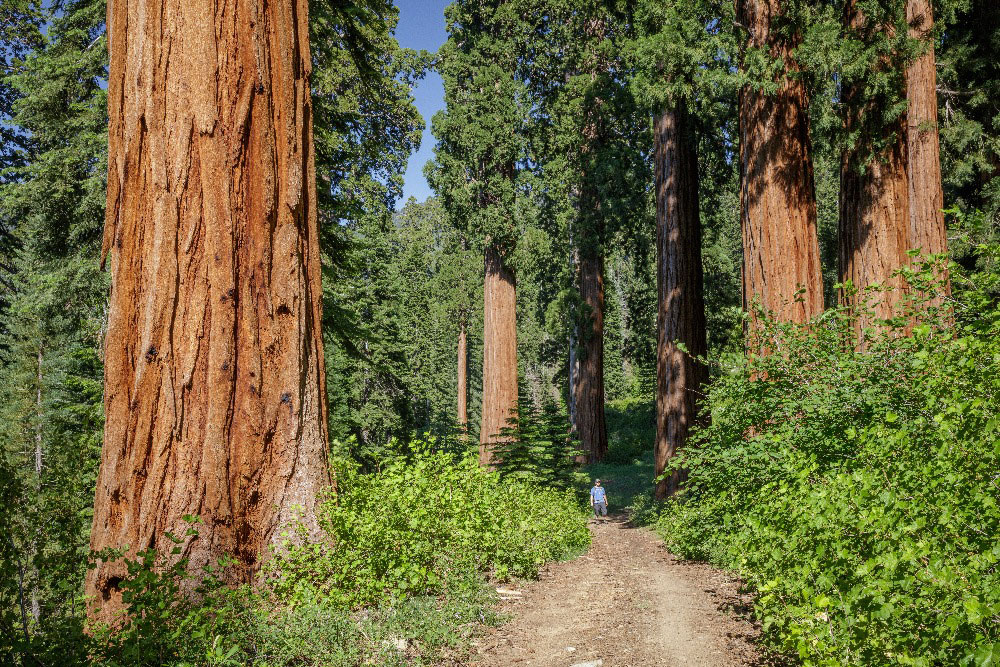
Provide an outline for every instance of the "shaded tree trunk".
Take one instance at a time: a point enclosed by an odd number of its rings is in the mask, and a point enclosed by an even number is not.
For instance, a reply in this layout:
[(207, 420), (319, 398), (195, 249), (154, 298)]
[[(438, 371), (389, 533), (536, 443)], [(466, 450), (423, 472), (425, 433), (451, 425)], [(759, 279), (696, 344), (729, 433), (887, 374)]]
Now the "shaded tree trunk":
[[(579, 373), (577, 350), (577, 345), (579, 337), (579, 327), (575, 317), (572, 317), (569, 333), (568, 385), (568, 406), (569, 428), (571, 434), (575, 434), (577, 430), (576, 421), (576, 385)], [(572, 227), (570, 224), (569, 243), (569, 261), (570, 275), (575, 277), (578, 263), (578, 250), (574, 244), (572, 231)], [(583, 455), (577, 457), (579, 462), (583, 462)]]
[(629, 337), (630, 333), (629, 328), (629, 312), (628, 295), (627, 295), (622, 274), (622, 269), (620, 266), (611, 274), (615, 289), (615, 295), (617, 300), (620, 313), (620, 336), (619, 340), (621, 359), (621, 370), (623, 379), (627, 380), (629, 373), (629, 365), (627, 359), (627, 353)]
[[(906, 117), (887, 124), (881, 120), (880, 100), (868, 97), (859, 87), (845, 84), (843, 90), (847, 132), (862, 137), (842, 156), (839, 233), (839, 276), (842, 283), (850, 282), (856, 291), (841, 290), (841, 302), (853, 309), (855, 328), (860, 348), (866, 345), (862, 330), (875, 324), (873, 320), (891, 318), (904, 295), (904, 281), (893, 273), (910, 261), (907, 255), (910, 221), (909, 188), (907, 161), (908, 155)], [(847, 28), (859, 31), (870, 30), (855, 0), (849, 0), (845, 14)], [(890, 140), (881, 151), (873, 149), (879, 137)], [(887, 289), (876, 294), (866, 290), (875, 284)]]
[(467, 319), (463, 316), (460, 321), (457, 355), (457, 413), (459, 428), (463, 438), (468, 433), (468, 419), (467, 400), (468, 396), (467, 383), (467, 363), (468, 359), (467, 344)]
[[(303, 520), (312, 538), (319, 534), (313, 511), (320, 491), (329, 484), (321, 313), (321, 289), (309, 76), (308, 3), (304, 0), (281, 3), (240, 0), (195, 5), (177, 0), (123, 0), (108, 4), (109, 73), (109, 172), (103, 258), (110, 256), (112, 282), (105, 354), (105, 436), (95, 502), (91, 549), (129, 545), (131, 550), (174, 545), (160, 541), (164, 533), (185, 534), (184, 514), (200, 516), (199, 534), (175, 558), (188, 558), (193, 571), (229, 553), (235, 560), (233, 580), (251, 581), (269, 549), (304, 508)], [(96, 599), (91, 616), (109, 622), (120, 606), (121, 565), (102, 563), (86, 577), (86, 593)]]
[(493, 463), (493, 445), (501, 440), (500, 434), (516, 411), (518, 398), (518, 381), (516, 319), (516, 284), (514, 274), (506, 265), (498, 249), (490, 245), (485, 252), (484, 308), (484, 348), (482, 414), (481, 421), (479, 459), (482, 466)]
[[(684, 101), (656, 118), (654, 135), (655, 145), (654, 161), (656, 190), (658, 318), (655, 472), (659, 478), (679, 448), (684, 446), (690, 429), (698, 418), (698, 400), (706, 374), (704, 366), (693, 358), (707, 354), (706, 324), (704, 308), (696, 144)], [(676, 492), (684, 475), (679, 471), (656, 483), (656, 497), (661, 499)], [(678, 342), (688, 348), (686, 353), (678, 347)]]
[[(743, 307), (751, 313), (751, 335), (755, 328), (754, 301), (783, 321), (804, 322), (823, 311), (823, 289), (816, 221), (817, 214), (808, 117), (809, 100), (804, 82), (779, 72), (776, 79), (777, 92), (769, 95), (745, 85), (739, 97), (741, 222), (743, 239)], [(748, 48), (766, 49), (772, 57), (781, 60), (790, 72), (799, 69), (792, 53), (798, 43), (798, 37), (789, 37), (772, 24), (782, 13), (781, 0), (737, 0), (739, 21), (749, 30)]]
[[(898, 139), (881, 155), (876, 155), (861, 169), (865, 148), (861, 147), (846, 154), (842, 160), (841, 179), (839, 246), (840, 282), (850, 282), (856, 290), (853, 294), (842, 289), (841, 302), (855, 309), (855, 328), (859, 336), (864, 328), (872, 326), (874, 318), (885, 319), (892, 317), (903, 295), (904, 282), (900, 276), (893, 276), (894, 272), (908, 262), (907, 249), (909, 214), (905, 129), (900, 123)], [(869, 293), (865, 289), (877, 284), (886, 287), (888, 291)], [(859, 343), (864, 346), (863, 338), (859, 338)], [(868, 300), (867, 308), (862, 306)]]
[(605, 414), (604, 361), (604, 260), (598, 243), (591, 242), (583, 245), (580, 249), (578, 268), (578, 277), (581, 300), (584, 309), (577, 352), (577, 363), (578, 375), (575, 386), (575, 398), (576, 430), (587, 463), (603, 460), (607, 453), (608, 444)]
[[(42, 494), (43, 442), (43, 429), (44, 417), (42, 388), (43, 384), (43, 350), (40, 346), (37, 353), (36, 374), (36, 412), (34, 462), (36, 503), (41, 510)], [(39, 622), (41, 614), (39, 594), (40, 576), (34, 561), (38, 554), (38, 540), (32, 543), (32, 577), (33, 583), (31, 599), (31, 614), (36, 624)], [(41, 532), (36, 526), (36, 536)]]
[(576, 433), (576, 384), (578, 373), (578, 361), (576, 352), (577, 344), (577, 328), (575, 324), (570, 329), (569, 348), (568, 371), (568, 383), (569, 387), (568, 398), (568, 408), (570, 427), (570, 433)]
[[(922, 254), (947, 254), (947, 233), (943, 212), (943, 195), (941, 178), (936, 87), (935, 55), (932, 38), (933, 14), (930, 0), (907, 0), (907, 17), (910, 38), (924, 40), (928, 49), (907, 68), (906, 79), (908, 107), (907, 114), (907, 138), (910, 211), (907, 249), (920, 249)], [(951, 292), (946, 271), (941, 277), (946, 293)], [(942, 298), (932, 300), (933, 305), (940, 305)]]

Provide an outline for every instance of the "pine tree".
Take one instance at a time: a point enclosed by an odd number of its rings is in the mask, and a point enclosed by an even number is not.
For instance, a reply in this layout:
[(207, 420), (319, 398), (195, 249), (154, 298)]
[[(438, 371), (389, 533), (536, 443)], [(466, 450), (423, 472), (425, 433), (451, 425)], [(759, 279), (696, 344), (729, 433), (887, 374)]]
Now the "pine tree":
[[(0, 492), (17, 512), (3, 512), (5, 562), (19, 564), (13, 582), (6, 567), (0, 574), (0, 588), (19, 597), (22, 582), (32, 641), (57, 627), (69, 647), (80, 626), (81, 596), (102, 422), (100, 345), (104, 324), (103, 309), (107, 283), (97, 264), (104, 199), (105, 166), (106, 96), (100, 85), (107, 75), (103, 33), (104, 2), (81, 0), (41, 14), (48, 23), (46, 40), (32, 42), (35, 50), (9, 62), (1, 86), (11, 104), (5, 126), (15, 138), (5, 145), (7, 164), (0, 186), (0, 215), (14, 243), (3, 285), (4, 307), (0, 315)], [(0, 614), (5, 627), (0, 634), (4, 639), (24, 633), (7, 634), (6, 607)]]
[(576, 460), (581, 453), (579, 440), (569, 429), (568, 415), (551, 397), (538, 404), (529, 398), (530, 392), (522, 379), (517, 410), (511, 416), (502, 432), (503, 437), (494, 449), (494, 461), (502, 477), (524, 480), (543, 487), (566, 489), (573, 487)]

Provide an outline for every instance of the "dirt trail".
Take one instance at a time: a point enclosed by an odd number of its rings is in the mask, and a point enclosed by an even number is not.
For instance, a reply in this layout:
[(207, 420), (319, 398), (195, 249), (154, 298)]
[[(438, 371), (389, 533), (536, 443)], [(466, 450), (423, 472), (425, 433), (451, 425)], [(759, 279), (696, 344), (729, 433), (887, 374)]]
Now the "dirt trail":
[(570, 562), (552, 564), (517, 596), (503, 604), (514, 620), (479, 640), (472, 664), (477, 667), (525, 666), (558, 667), (599, 664), (603, 667), (724, 667), (765, 664), (752, 642), (757, 631), (745, 614), (749, 601), (738, 594), (736, 581), (707, 565), (683, 563), (674, 559), (650, 530), (630, 527), (622, 517), (611, 517), (605, 521), (592, 523), (593, 544), (586, 554)]

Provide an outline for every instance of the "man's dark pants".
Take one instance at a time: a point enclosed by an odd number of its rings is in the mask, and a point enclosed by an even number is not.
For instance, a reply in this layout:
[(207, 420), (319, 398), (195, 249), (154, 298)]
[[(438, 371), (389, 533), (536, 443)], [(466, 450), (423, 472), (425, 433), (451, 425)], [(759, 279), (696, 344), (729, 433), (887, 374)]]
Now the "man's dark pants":
[(607, 505), (606, 501), (601, 501), (599, 502), (594, 502), (593, 507), (595, 516), (607, 516)]

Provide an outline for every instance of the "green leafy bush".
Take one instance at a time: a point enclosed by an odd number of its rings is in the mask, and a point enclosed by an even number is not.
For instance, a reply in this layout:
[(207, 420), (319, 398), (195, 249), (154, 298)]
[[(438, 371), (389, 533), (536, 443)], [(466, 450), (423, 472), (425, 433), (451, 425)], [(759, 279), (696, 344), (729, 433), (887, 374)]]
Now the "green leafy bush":
[(338, 492), (322, 506), (321, 523), (331, 538), (329, 544), (292, 545), (274, 560), (275, 569), (271, 584), (282, 594), (304, 589), (311, 595), (326, 595), (346, 605), (368, 604), (388, 596), (438, 592), (449, 574), (473, 568), (499, 579), (534, 576), (543, 563), (583, 550), (589, 543), (585, 512), (571, 491), (560, 491), (537, 486), (516, 478), (501, 478), (498, 472), (481, 468), (471, 455), (461, 456), (434, 450), (434, 442), (413, 441), (411, 456), (388, 461), (378, 473), (362, 475), (350, 461), (338, 462)]
[[(657, 528), (677, 553), (738, 569), (758, 591), (757, 610), (770, 643), (812, 665), (923, 665), (994, 664), (1000, 657), (1000, 485), (1000, 310), (975, 292), (965, 292), (964, 303), (956, 303), (958, 324), (951, 327), (946, 313), (931, 309), (906, 337), (907, 319), (886, 324), (863, 352), (854, 350), (850, 312), (834, 309), (809, 326), (769, 325), (772, 355), (752, 358), (716, 381), (710, 392), (711, 423), (698, 434), (698, 444), (677, 460), (690, 471), (688, 489), (662, 510)], [(909, 275), (911, 285), (926, 285), (927, 273)]]
[[(232, 588), (224, 585), (226, 561), (199, 573), (196, 599), (180, 593), (192, 576), (185, 561), (175, 562), (167, 555), (150, 549), (127, 559), (121, 551), (107, 550), (98, 557), (124, 560), (129, 572), (121, 584), (127, 613), (117, 629), (94, 627), (86, 652), (94, 664), (117, 666), (258, 665), (420, 665), (459, 655), (478, 625), (499, 620), (491, 605), (496, 598), (485, 577), (532, 577), (545, 562), (577, 553), (588, 545), (587, 514), (572, 491), (544, 488), (479, 467), (473, 456), (440, 450), (434, 441), (413, 441), (406, 455), (384, 462), (379, 471), (366, 474), (351, 460), (336, 461), (338, 489), (321, 505), (321, 524), (328, 534), (321, 543), (308, 543), (289, 535), (289, 543), (270, 557), (260, 586)], [(194, 518), (186, 538), (169, 537), (175, 544), (172, 555), (180, 554), (179, 544), (196, 533)]]

